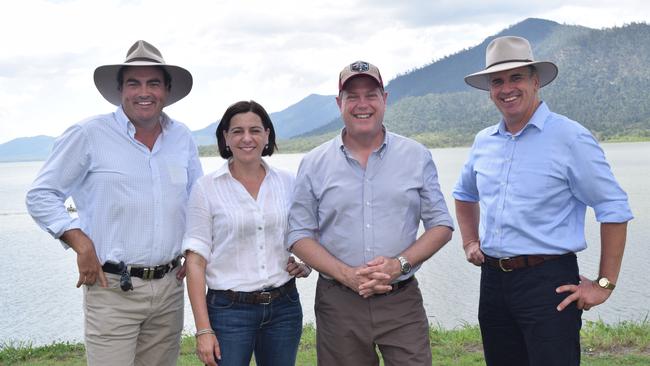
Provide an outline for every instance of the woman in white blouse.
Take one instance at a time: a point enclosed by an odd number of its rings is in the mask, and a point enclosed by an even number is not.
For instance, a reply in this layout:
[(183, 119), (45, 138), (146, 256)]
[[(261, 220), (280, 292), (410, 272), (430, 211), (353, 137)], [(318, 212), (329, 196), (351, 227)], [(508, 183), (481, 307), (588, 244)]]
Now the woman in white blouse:
[(271, 155), (276, 147), (274, 129), (269, 116), (262, 106), (253, 101), (242, 101), (229, 106), (219, 124), (216, 133), (220, 155), (228, 160), (220, 169), (197, 180), (190, 196), (187, 215), (187, 228), (183, 242), (183, 250), (186, 254), (188, 291), (196, 324), (197, 354), (203, 363), (213, 366), (248, 365), (254, 352), (257, 365), (294, 365), (302, 329), (302, 310), (294, 278), (308, 276), (311, 269), (304, 264), (296, 262), (283, 247), (286, 239), (288, 210), (290, 206), (294, 179), (292, 174), (271, 167), (261, 157)]

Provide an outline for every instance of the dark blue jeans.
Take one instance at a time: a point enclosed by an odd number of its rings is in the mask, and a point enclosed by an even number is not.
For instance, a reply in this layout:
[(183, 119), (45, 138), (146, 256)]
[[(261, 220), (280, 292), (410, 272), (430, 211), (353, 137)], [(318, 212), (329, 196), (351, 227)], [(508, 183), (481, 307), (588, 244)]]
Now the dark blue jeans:
[(275, 299), (269, 304), (250, 304), (234, 302), (224, 295), (214, 291), (209, 291), (206, 297), (210, 322), (219, 342), (222, 356), (219, 366), (249, 366), (253, 352), (258, 366), (277, 366), (294, 365), (302, 330), (302, 311), (298, 291), (295, 288), (288, 293)]
[(558, 286), (569, 284), (578, 284), (579, 278), (577, 259), (573, 254), (548, 261), (536, 266), (505, 272), (487, 265), (482, 265), (479, 310), (479, 320), (483, 342), (485, 359), (488, 366), (529, 366), (580, 365), (580, 342), (579, 338), (582, 310), (577, 309), (575, 302), (560, 312), (556, 311), (557, 306), (569, 293), (558, 294), (555, 290)]

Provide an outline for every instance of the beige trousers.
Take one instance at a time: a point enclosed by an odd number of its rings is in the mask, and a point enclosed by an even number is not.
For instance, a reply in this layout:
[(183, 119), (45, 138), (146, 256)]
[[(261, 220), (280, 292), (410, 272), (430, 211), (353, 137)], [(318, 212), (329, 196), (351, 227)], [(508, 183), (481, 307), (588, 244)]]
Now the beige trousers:
[(180, 349), (180, 338), (183, 327), (184, 299), (184, 289), (183, 282), (176, 279), (177, 268), (161, 279), (148, 280), (132, 277), (133, 291), (123, 292), (119, 286), (119, 275), (107, 274), (109, 288), (102, 288), (97, 284), (84, 287), (85, 341), (88, 366), (115, 366), (176, 365)]

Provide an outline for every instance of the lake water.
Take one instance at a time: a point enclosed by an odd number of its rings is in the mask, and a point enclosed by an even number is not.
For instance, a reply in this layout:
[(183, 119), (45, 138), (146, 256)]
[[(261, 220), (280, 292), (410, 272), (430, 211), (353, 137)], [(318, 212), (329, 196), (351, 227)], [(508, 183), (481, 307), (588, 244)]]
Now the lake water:
[[(0, 347), (5, 343), (31, 341), (34, 345), (47, 344), (56, 341), (83, 341), (82, 290), (75, 288), (77, 277), (76, 256), (72, 250), (63, 250), (60, 244), (38, 228), (26, 211), (23, 197), (43, 162), (21, 162), (17, 163), (0, 163), (0, 322)], [(586, 320), (603, 320), (608, 323), (647, 319), (650, 311), (650, 293), (647, 270), (650, 252), (650, 142), (636, 143), (604, 144), (604, 148), (618, 181), (628, 193), (635, 219), (629, 223), (627, 246), (617, 287), (610, 299), (604, 304), (584, 313)], [(425, 306), (430, 322), (448, 328), (477, 323), (477, 310), (480, 269), (465, 261), (459, 234), (455, 233), (453, 240), (422, 266), (417, 275), (423, 293)], [(438, 168), (442, 190), (453, 213), (453, 202), (450, 194), (459, 171), (468, 153), (468, 148), (431, 149)], [(593, 217), (593, 211), (588, 210), (586, 232), (589, 248), (578, 255), (581, 272), (591, 278), (596, 277), (600, 253), (599, 228)], [(297, 281), (303, 304), (305, 322), (314, 322), (313, 297), (317, 275), (313, 274), (308, 278)], [(303, 154), (279, 154), (268, 159), (270, 164), (295, 172)], [(206, 173), (217, 169), (222, 163), (221, 158), (203, 158), (202, 163)], [(185, 328), (187, 332), (195, 331), (189, 301), (185, 303)]]

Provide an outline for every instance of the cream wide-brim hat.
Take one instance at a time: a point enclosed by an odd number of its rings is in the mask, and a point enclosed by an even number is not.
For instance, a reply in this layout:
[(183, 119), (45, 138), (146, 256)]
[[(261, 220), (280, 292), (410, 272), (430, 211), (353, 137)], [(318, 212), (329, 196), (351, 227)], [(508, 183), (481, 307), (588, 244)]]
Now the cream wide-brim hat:
[(127, 66), (161, 66), (170, 74), (172, 87), (166, 101), (165, 106), (171, 105), (188, 95), (192, 88), (193, 82), (193, 78), (189, 71), (181, 67), (173, 65), (166, 64), (159, 50), (148, 42), (141, 40), (135, 42), (128, 51), (124, 63), (108, 65), (97, 67), (94, 73), (94, 81), (97, 88), (104, 98), (113, 105), (120, 106), (122, 100), (117, 79), (117, 74), (120, 68)]
[(552, 82), (556, 77), (558, 73), (558, 68), (554, 63), (547, 61), (534, 61), (532, 50), (529, 41), (521, 37), (511, 36), (503, 36), (495, 39), (491, 41), (486, 50), (486, 69), (469, 75), (464, 78), (465, 82), (472, 87), (484, 90), (489, 90), (489, 80), (488, 76), (493, 73), (514, 69), (527, 66), (535, 66), (540, 80), (540, 88), (545, 86)]

